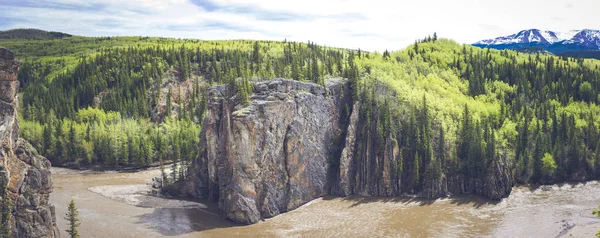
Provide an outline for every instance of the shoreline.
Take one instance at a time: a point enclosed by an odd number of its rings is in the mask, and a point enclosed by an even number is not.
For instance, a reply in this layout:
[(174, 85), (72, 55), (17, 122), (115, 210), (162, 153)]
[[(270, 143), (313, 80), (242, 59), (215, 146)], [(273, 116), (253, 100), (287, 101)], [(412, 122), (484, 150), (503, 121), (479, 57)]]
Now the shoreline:
[[(61, 170), (73, 170), (68, 174), (78, 174), (73, 171), (81, 171), (80, 175), (81, 174), (90, 174), (113, 173), (132, 173), (156, 169), (160, 169), (160, 163), (155, 163), (145, 167), (124, 167), (92, 166), (88, 167), (68, 166), (56, 166), (52, 165), (51, 168)], [(170, 161), (165, 163), (161, 166), (164, 166), (167, 170), (174, 162)]]
[(580, 225), (575, 225), (567, 227), (556, 237), (594, 237), (595, 234), (599, 231), (600, 231), (600, 219), (599, 221), (591, 222), (586, 224)]
[(198, 202), (189, 201), (177, 199), (172, 199), (165, 197), (155, 195), (151, 193), (152, 189), (146, 184), (135, 184), (133, 185), (110, 185), (90, 187), (89, 186), (88, 191), (119, 202), (134, 206), (146, 208), (155, 208), (178, 209), (204, 209), (208, 208), (206, 205)]
[[(136, 173), (141, 172), (159, 170), (161, 165), (153, 165), (146, 167), (114, 168), (80, 168), (57, 166), (51, 166), (52, 174), (100, 174), (125, 173)], [(169, 161), (169, 163), (163, 165), (166, 173), (170, 170), (173, 163)]]
[[(146, 182), (144, 183), (113, 185), (95, 186), (85, 188), (90, 192), (115, 201), (137, 207), (146, 208), (169, 209), (192, 209), (200, 211), (216, 217), (220, 217), (216, 210), (209, 204), (205, 204), (201, 201), (187, 200), (176, 197), (165, 197), (152, 194), (153, 190), (150, 185), (151, 173), (158, 171), (158, 168), (149, 168), (139, 171), (119, 171), (111, 170), (105, 171), (79, 170), (57, 167), (52, 167), (52, 173), (60, 175), (81, 174), (123, 174), (128, 173), (132, 174), (141, 173), (140, 175), (148, 178), (142, 179)], [(556, 237), (593, 237), (596, 232), (600, 229), (600, 219), (593, 216), (591, 212), (593, 208), (589, 208), (580, 212), (579, 216), (590, 219), (588, 223), (573, 223), (566, 221), (560, 223), (560, 232), (555, 234)], [(593, 181), (561, 183), (551, 185), (527, 186), (522, 185), (514, 186), (513, 189), (519, 189), (524, 192), (531, 193), (545, 192), (553, 190), (559, 190), (575, 188), (589, 184), (596, 184), (600, 182), (594, 180)], [(412, 196), (401, 196), (395, 198), (412, 200), (414, 198), (416, 203), (429, 204), (420, 200), (424, 199)], [(454, 202), (463, 202), (460, 196), (442, 197), (440, 201), (458, 199)], [(316, 199), (303, 205), (303, 206), (313, 204)], [(365, 197), (362, 199), (379, 199), (376, 197)], [(472, 195), (486, 200), (483, 196)], [(328, 200), (327, 196), (319, 199)], [(436, 202), (440, 198), (431, 200)]]

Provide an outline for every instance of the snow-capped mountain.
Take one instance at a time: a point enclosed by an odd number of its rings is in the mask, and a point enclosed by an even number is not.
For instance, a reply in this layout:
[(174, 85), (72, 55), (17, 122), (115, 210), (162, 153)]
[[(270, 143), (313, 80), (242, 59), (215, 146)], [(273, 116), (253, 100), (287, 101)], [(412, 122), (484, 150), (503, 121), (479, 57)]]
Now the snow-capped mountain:
[(555, 54), (560, 54), (569, 51), (575, 51), (600, 50), (600, 30), (593, 30), (589, 29), (579, 30), (574, 30), (566, 32), (558, 32), (535, 29), (530, 29), (528, 30), (524, 30), (512, 35), (499, 37), (494, 39), (489, 39), (476, 42), (472, 45), (483, 48), (504, 49), (514, 49), (516, 50), (530, 48), (541, 48)]

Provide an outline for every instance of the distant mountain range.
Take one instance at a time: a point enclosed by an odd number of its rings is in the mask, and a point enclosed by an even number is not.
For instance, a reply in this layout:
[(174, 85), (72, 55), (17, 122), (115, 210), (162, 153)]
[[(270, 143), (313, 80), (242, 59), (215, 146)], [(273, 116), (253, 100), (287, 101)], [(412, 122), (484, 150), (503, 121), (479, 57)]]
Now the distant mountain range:
[(482, 40), (475, 43), (473, 45), (481, 48), (506, 49), (528, 52), (535, 52), (546, 51), (556, 55), (562, 55), (574, 57), (596, 58), (600, 58), (600, 30), (585, 29), (583, 30), (574, 30), (566, 32), (562, 32), (548, 31), (536, 29), (524, 30), (512, 35), (499, 37), (492, 39)]

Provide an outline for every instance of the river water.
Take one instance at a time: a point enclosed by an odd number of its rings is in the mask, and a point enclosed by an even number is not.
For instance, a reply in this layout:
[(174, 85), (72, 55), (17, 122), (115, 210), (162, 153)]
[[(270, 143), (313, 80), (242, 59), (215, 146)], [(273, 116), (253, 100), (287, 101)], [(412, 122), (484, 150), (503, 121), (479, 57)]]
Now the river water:
[(160, 172), (156, 170), (128, 173), (83, 173), (67, 169), (53, 168), (54, 191), (49, 199), (56, 207), (58, 225), (64, 236), (67, 224), (63, 218), (69, 201), (74, 198), (79, 210), (79, 216), (82, 224), (79, 230), (81, 237), (285, 237), (555, 237), (559, 236), (592, 237), (596, 230), (600, 229), (600, 221), (591, 215), (591, 210), (600, 204), (600, 183), (594, 181), (580, 184), (565, 184), (533, 188), (527, 187), (514, 188), (510, 196), (500, 202), (495, 202), (475, 196), (461, 196), (450, 199), (427, 200), (408, 198), (327, 197), (315, 200), (293, 211), (253, 225), (240, 226), (220, 218), (215, 203), (202, 202), (207, 208), (179, 208), (171, 206), (155, 206), (145, 207), (135, 206), (91, 192), (89, 188), (101, 186), (145, 184), (153, 177), (158, 176)]

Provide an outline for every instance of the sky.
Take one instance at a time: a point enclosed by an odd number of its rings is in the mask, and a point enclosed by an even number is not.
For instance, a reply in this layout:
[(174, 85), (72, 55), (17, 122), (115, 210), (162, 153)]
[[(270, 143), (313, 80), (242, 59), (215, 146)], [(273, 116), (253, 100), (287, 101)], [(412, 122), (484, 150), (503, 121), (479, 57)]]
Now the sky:
[(521, 30), (534, 28), (543, 30), (566, 31), (576, 29), (600, 29), (600, 1), (596, 0), (398, 0), (163, 0), (0, 0), (0, 30), (19, 28), (35, 28), (86, 36), (155, 36), (211, 40), (218, 39), (245, 39), (311, 41), (323, 45), (372, 51), (395, 50), (403, 49), (416, 40), (436, 32), (439, 37), (449, 38), (461, 43), (473, 43), (479, 40), (514, 34)]

